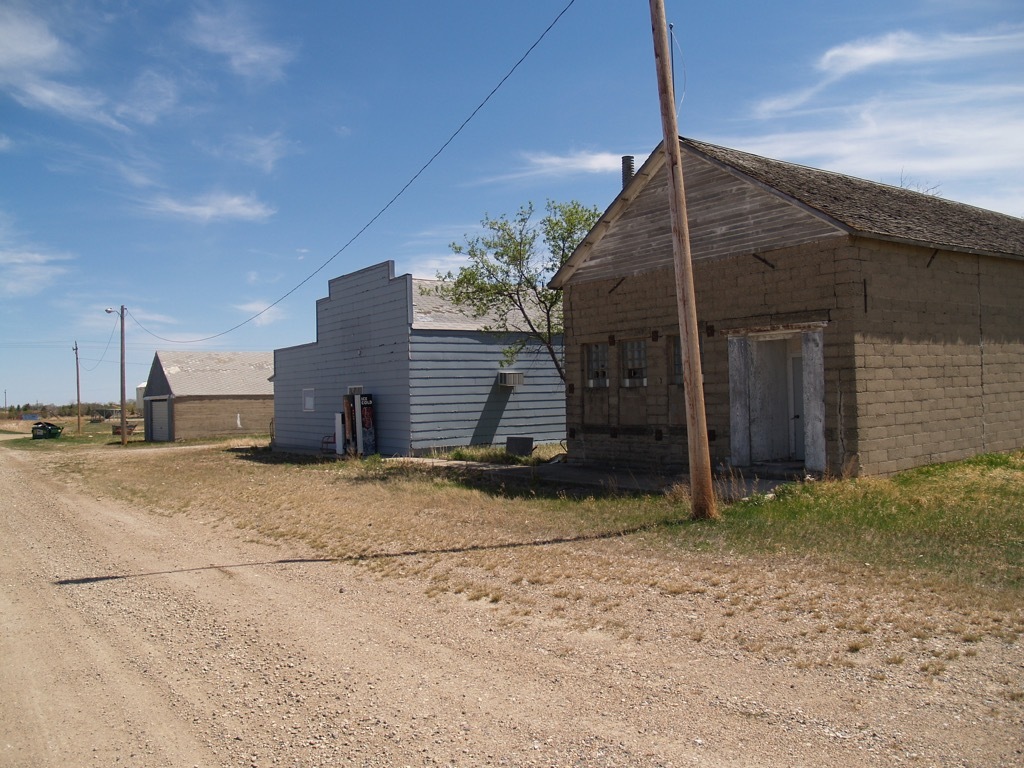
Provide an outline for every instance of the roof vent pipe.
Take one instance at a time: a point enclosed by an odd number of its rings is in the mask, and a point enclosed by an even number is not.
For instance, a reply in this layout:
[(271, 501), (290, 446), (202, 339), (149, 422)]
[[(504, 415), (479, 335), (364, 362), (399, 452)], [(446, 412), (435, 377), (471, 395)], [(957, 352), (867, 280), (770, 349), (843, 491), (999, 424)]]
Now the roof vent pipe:
[(624, 190), (633, 178), (634, 174), (634, 156), (625, 155), (621, 157), (622, 179), (622, 186)]

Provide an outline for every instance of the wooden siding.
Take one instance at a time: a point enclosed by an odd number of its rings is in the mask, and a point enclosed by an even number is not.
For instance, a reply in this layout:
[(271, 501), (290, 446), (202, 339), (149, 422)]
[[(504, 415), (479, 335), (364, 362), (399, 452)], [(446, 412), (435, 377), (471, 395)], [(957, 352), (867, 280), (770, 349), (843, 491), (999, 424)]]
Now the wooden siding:
[(154, 354), (154, 357), (147, 380), (145, 391), (145, 397), (166, 397), (173, 394), (165, 373), (157, 358)]
[(538, 442), (562, 441), (565, 435), (564, 386), (546, 352), (535, 345), (524, 349), (514, 364), (506, 369), (525, 373), (525, 384), (513, 389), (496, 383), (503, 363), (502, 350), (511, 340), (480, 332), (413, 331), (410, 367), (411, 411), (411, 447), (413, 452), (423, 452), (433, 447), (503, 443), (508, 436), (531, 436)]
[[(844, 231), (797, 205), (746, 180), (692, 155), (684, 155), (684, 169), (691, 250), (694, 261), (718, 258), (729, 255), (763, 253), (778, 249), (845, 235)], [(671, 267), (673, 258), (668, 195), (668, 176), (663, 166), (651, 179), (629, 207), (614, 221), (572, 276), (573, 282), (622, 277)]]
[[(374, 397), (378, 448), (383, 455), (406, 455), (436, 447), (498, 442), (508, 436), (529, 435), (542, 442), (564, 439), (564, 387), (547, 355), (536, 349), (525, 349), (514, 369), (526, 372), (526, 384), (514, 390), (496, 385), (507, 338), (479, 331), (412, 329), (412, 279), (408, 274), (395, 279), (391, 261), (330, 281), (330, 296), (317, 302), (317, 342), (275, 351), (275, 447), (281, 450), (320, 451), (322, 438), (334, 434), (334, 416), (350, 386), (358, 385)], [(302, 411), (302, 390), (315, 389), (315, 411)]]
[[(364, 392), (374, 396), (378, 447), (382, 454), (406, 454), (409, 449), (409, 301), (411, 286), (408, 276), (394, 279), (388, 262), (330, 281), (329, 296), (317, 301), (317, 339), (315, 343), (275, 351), (275, 447), (283, 450), (320, 451), (322, 437), (334, 434), (334, 414), (341, 411), (343, 398), (350, 386), (361, 385)], [(315, 411), (302, 411), (302, 391), (305, 387), (315, 389)]]

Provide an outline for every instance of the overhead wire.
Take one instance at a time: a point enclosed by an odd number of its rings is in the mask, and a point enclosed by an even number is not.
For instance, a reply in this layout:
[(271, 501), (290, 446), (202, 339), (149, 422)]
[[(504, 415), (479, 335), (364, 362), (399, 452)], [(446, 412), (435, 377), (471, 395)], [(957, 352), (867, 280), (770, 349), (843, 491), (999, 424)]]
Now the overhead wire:
[(675, 54), (677, 50), (682, 61), (683, 81), (683, 86), (676, 107), (679, 112), (686, 96), (687, 76), (685, 61), (682, 49), (676, 36), (674, 30), (674, 24), (669, 23), (669, 33), (672, 43), (672, 56), (671, 60), (673, 87), (675, 91), (675, 69), (676, 59)]
[(562, 9), (540, 35), (458, 127), (383, 207), (331, 256), (312, 272), (278, 299), (250, 317), (224, 331), (204, 337), (190, 340), (179, 340), (162, 337), (147, 328), (126, 309), (126, 312), (140, 329), (149, 335), (161, 341), (176, 344), (193, 344), (209, 341), (227, 335), (252, 322), (288, 298), (323, 270), (345, 251), (391, 208), (462, 132), (505, 83), (517, 70), (545, 38), (570, 8), (575, 4), (576, 0), (570, 0)]
[(117, 329), (119, 320), (115, 320), (113, 325), (105, 347), (99, 359), (92, 368), (84, 368), (85, 373), (95, 371), (104, 360), (115, 332)]

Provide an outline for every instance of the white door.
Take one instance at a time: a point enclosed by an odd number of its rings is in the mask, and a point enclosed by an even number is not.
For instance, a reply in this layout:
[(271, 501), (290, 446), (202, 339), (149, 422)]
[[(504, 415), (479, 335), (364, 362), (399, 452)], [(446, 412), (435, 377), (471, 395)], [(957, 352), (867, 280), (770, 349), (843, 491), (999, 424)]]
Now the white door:
[(152, 441), (170, 441), (169, 399), (150, 400), (150, 432), (149, 439)]
[(792, 458), (801, 461), (805, 460), (805, 431), (804, 406), (803, 356), (792, 356), (790, 360), (791, 382), (791, 444)]

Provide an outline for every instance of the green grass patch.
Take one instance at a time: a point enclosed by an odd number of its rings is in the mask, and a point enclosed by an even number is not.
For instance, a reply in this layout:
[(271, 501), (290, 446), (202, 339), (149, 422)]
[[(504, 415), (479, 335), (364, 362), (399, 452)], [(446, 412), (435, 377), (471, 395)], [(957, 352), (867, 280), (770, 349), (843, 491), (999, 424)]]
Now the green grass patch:
[[(2, 441), (0, 445), (17, 450), (42, 451), (69, 450), (77, 447), (111, 445), (121, 445), (121, 436), (112, 434), (112, 422), (93, 423), (83, 419), (81, 434), (77, 432), (77, 422), (73, 420), (59, 420), (55, 422), (64, 425), (64, 431), (58, 438), (34, 439), (27, 433), (23, 438)], [(145, 444), (141, 422), (135, 432), (128, 439), (128, 445), (141, 445)]]
[(890, 477), (784, 485), (769, 495), (756, 495), (725, 508), (721, 522), (685, 524), (679, 531), (678, 542), (701, 549), (728, 549), (753, 553), (806, 554), (887, 568), (929, 570), (969, 584), (1019, 590), (1024, 586), (1024, 452), (981, 456), (961, 462), (919, 468)]
[(502, 465), (536, 465), (546, 462), (565, 451), (559, 443), (551, 444), (537, 444), (530, 456), (520, 456), (508, 453), (504, 446), (493, 446), (495, 445), (458, 447), (447, 450), (439, 450), (433, 453), (431, 457), (454, 461), (478, 462)]

